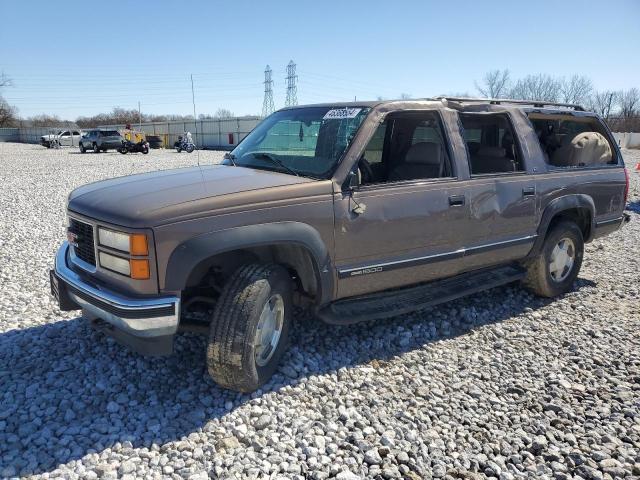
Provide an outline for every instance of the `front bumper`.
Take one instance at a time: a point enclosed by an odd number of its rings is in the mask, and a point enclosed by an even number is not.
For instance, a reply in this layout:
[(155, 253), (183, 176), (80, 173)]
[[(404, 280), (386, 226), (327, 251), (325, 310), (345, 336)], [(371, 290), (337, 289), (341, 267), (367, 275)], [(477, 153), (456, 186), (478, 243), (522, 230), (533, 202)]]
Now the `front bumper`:
[(50, 274), (52, 294), (58, 301), (61, 310), (71, 310), (82, 309), (84, 316), (93, 321), (116, 339), (137, 351), (147, 354), (162, 354), (171, 353), (173, 336), (178, 329), (180, 310), (180, 298), (176, 296), (161, 296), (137, 298), (121, 295), (83, 278), (69, 267), (69, 244), (65, 241), (58, 251), (55, 261), (55, 267)]

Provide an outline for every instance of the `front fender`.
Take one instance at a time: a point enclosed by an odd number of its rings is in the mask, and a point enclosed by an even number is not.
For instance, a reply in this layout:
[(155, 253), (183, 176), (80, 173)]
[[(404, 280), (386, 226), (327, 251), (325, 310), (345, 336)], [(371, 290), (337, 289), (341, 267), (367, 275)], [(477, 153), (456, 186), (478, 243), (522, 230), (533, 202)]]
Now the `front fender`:
[(210, 257), (235, 250), (278, 244), (295, 244), (305, 247), (310, 253), (315, 264), (320, 302), (322, 304), (330, 301), (333, 294), (334, 288), (330, 254), (320, 235), (316, 229), (307, 224), (296, 222), (275, 222), (277, 223), (261, 224), (232, 228), (203, 234), (181, 243), (171, 254), (167, 266), (166, 274), (165, 291), (179, 291), (184, 288), (191, 272), (201, 263)]

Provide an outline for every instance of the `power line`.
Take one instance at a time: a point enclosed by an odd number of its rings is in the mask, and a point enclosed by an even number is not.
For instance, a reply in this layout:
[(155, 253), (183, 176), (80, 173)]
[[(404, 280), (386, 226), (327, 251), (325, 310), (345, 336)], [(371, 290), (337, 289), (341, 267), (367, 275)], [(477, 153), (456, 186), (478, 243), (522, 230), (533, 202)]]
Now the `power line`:
[(264, 85), (265, 85), (263, 106), (262, 113), (262, 117), (265, 117), (271, 114), (274, 110), (273, 89), (272, 70), (268, 64), (264, 72), (265, 76)]
[(285, 106), (293, 106), (298, 104), (297, 95), (297, 85), (296, 64), (291, 60), (287, 66), (287, 75), (286, 79), (287, 85)]

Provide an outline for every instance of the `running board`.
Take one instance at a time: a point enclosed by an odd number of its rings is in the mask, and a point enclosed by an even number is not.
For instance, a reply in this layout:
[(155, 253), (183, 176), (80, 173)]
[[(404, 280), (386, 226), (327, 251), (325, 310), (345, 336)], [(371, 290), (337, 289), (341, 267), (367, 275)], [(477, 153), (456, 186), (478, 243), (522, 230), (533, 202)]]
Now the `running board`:
[(404, 314), (456, 299), (485, 290), (520, 280), (525, 276), (526, 271), (520, 266), (510, 265), (487, 270), (467, 273), (415, 286), (340, 300), (329, 305), (318, 312), (318, 316), (326, 323), (344, 325), (390, 317)]

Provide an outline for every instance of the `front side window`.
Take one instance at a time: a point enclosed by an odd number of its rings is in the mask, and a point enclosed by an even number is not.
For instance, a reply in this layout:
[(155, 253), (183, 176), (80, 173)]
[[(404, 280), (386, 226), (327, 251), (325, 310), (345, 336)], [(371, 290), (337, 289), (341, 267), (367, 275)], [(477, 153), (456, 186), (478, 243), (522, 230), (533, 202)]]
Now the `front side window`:
[(278, 171), (317, 178), (326, 178), (341, 158), (370, 109), (363, 107), (304, 107), (276, 112), (262, 122), (231, 152), (232, 160), (225, 160), (225, 164), (234, 163), (239, 166)]
[(363, 185), (451, 177), (453, 173), (448, 146), (439, 113), (431, 111), (423, 112), (401, 112), (389, 114), (372, 136), (357, 166), (358, 182)]
[(463, 130), (463, 134), (467, 147), (471, 175), (513, 173), (525, 171), (512, 124), (507, 114), (500, 113), (496, 114), (476, 113), (460, 113), (459, 117)]

